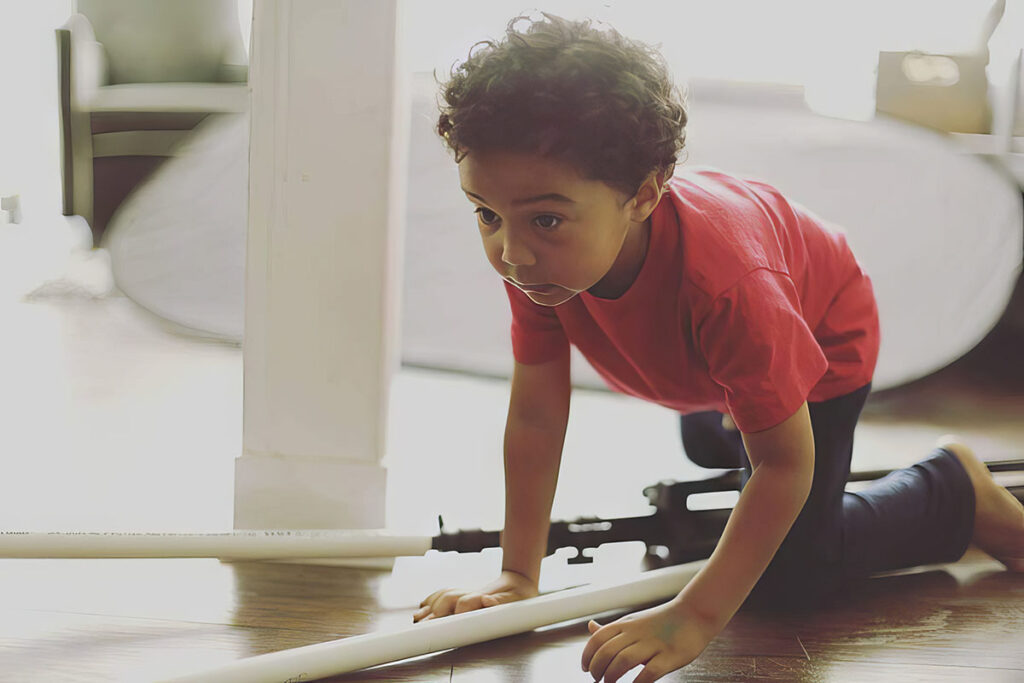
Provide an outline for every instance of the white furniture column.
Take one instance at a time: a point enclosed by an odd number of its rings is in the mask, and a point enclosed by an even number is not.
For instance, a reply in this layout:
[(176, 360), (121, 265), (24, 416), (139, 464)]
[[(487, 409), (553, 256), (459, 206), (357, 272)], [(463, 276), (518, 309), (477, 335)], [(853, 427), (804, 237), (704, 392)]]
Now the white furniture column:
[(399, 365), (399, 302), (408, 128), (404, 65), (397, 52), (398, 0), (254, 0), (250, 78), (252, 102), (244, 355), (244, 452), (235, 462), (235, 528), (371, 528), (384, 526), (386, 472), (380, 461), (385, 454), (390, 377)]

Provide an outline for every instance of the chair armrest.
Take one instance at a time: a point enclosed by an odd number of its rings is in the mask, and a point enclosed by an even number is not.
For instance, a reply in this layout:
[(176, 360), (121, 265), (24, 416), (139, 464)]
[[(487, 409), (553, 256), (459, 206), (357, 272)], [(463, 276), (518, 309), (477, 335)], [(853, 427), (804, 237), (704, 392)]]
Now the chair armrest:
[(237, 113), (249, 111), (249, 93), (247, 83), (133, 83), (107, 86), (98, 89), (89, 105), (92, 112), (186, 112)]
[(225, 83), (247, 83), (248, 77), (248, 65), (243, 63), (223, 63), (220, 68), (219, 81)]
[(74, 14), (57, 30), (58, 58), (58, 65), (67, 65), (69, 72), (60, 76), (69, 78), (69, 92), (73, 108), (77, 109), (78, 105), (87, 106), (97, 89), (106, 85), (109, 81), (107, 58), (102, 44), (96, 41), (92, 26), (87, 18), (81, 14)]

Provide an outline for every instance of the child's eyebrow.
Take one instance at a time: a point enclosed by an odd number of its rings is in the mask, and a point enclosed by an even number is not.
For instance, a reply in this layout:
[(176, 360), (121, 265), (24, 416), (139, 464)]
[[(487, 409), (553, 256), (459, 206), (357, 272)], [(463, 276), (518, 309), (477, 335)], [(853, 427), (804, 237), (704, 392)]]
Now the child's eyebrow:
[[(575, 204), (575, 201), (563, 195), (556, 193), (549, 193), (527, 198), (512, 200), (511, 205), (516, 206), (545, 201), (557, 201), (565, 203)], [(467, 194), (477, 199), (486, 204), (487, 202), (484, 198), (479, 195), (469, 191), (464, 188), (460, 188)]]

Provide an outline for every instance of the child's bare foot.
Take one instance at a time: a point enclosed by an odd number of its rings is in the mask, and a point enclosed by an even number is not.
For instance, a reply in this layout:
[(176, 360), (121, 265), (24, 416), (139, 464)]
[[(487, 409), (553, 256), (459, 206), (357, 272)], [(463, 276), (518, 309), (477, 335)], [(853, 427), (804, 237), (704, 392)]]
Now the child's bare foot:
[(1024, 506), (1006, 489), (995, 482), (984, 463), (975, 455), (971, 449), (951, 434), (940, 438), (936, 445), (954, 454), (964, 466), (973, 484), (976, 501), (972, 543), (1001, 562), (1011, 571), (1024, 572)]

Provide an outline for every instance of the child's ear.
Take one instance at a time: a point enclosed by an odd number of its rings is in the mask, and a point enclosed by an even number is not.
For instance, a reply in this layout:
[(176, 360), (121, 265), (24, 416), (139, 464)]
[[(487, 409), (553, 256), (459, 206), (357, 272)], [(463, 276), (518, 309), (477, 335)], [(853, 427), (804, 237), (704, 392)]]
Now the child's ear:
[(632, 218), (634, 221), (641, 222), (645, 221), (655, 209), (665, 190), (667, 181), (671, 176), (674, 166), (658, 171), (652, 171), (643, 182), (634, 197), (634, 206)]

